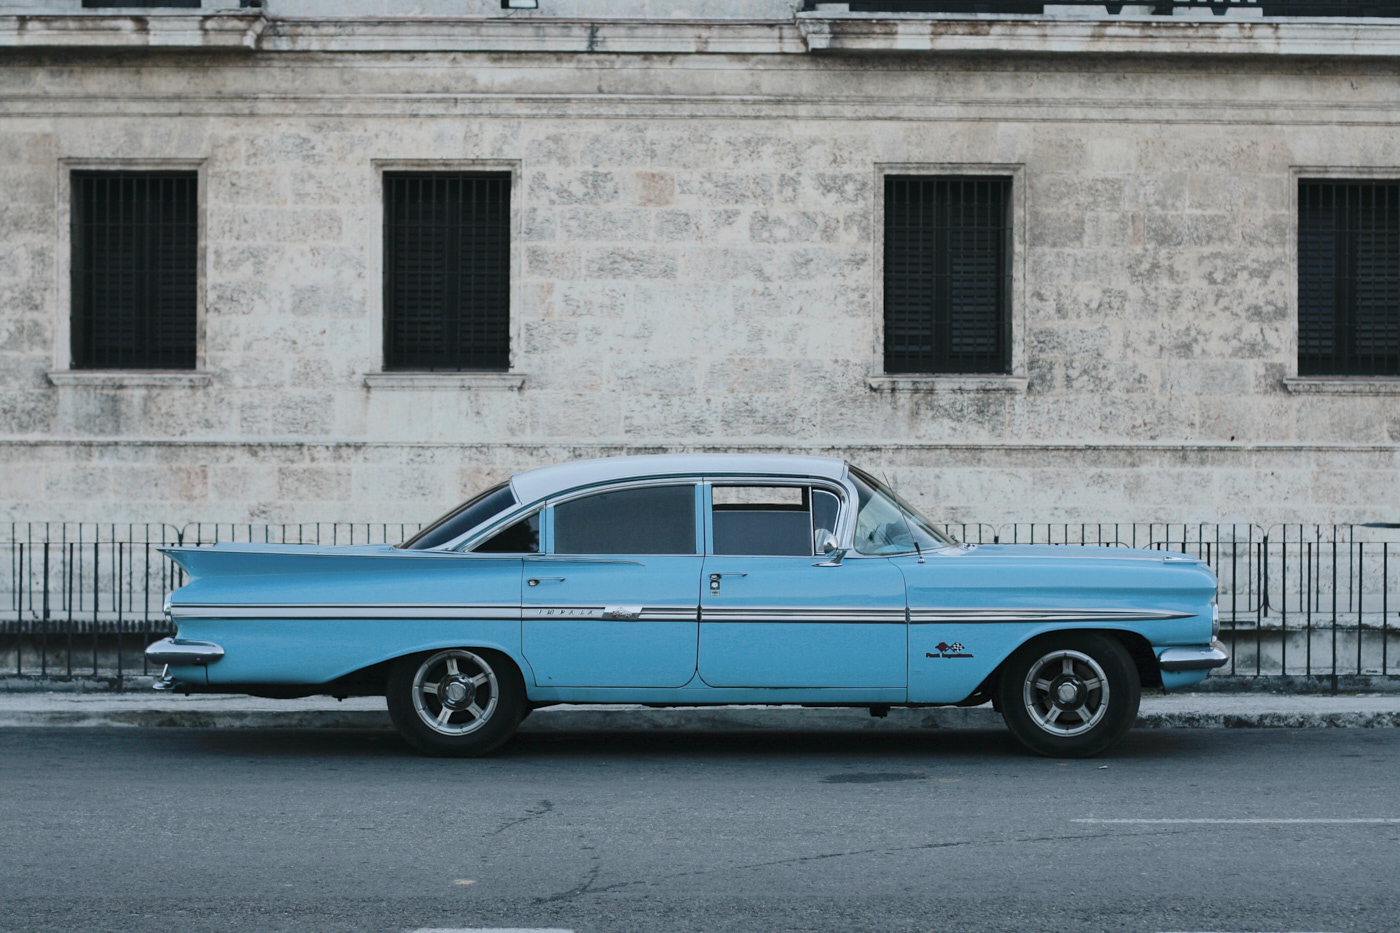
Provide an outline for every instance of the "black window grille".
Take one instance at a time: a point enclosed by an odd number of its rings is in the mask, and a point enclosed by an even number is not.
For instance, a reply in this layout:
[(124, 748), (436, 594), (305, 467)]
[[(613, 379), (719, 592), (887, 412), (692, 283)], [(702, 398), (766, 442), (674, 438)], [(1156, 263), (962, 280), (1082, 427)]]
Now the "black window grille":
[(1299, 375), (1400, 375), (1400, 182), (1303, 181), (1299, 185), (1298, 284), (1299, 318)]
[(441, 371), (506, 370), (509, 364), (509, 283), (510, 175), (506, 173), (385, 173), (385, 368), (391, 370)]
[(886, 373), (1001, 373), (1009, 371), (1010, 322), (1009, 303), (1009, 228), (1010, 178), (998, 177), (917, 177), (887, 176), (885, 186), (884, 299), (884, 361)]
[(72, 366), (81, 369), (193, 369), (196, 363), (198, 214), (196, 172), (74, 172), (72, 178)]

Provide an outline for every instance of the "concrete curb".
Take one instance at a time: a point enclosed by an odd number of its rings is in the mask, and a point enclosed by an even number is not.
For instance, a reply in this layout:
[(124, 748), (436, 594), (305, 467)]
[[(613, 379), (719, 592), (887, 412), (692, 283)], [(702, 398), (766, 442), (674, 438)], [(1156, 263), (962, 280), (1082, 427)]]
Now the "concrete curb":
[[(886, 718), (871, 717), (865, 710), (767, 707), (733, 707), (658, 709), (627, 707), (567, 707), (538, 710), (521, 725), (522, 734), (553, 734), (606, 731), (703, 731), (726, 732), (784, 731), (862, 731), (997, 730), (1005, 728), (1000, 715), (988, 707), (970, 708), (893, 709)], [(322, 710), (161, 709), (25, 710), (0, 710), (0, 728), (124, 727), (226, 729), (339, 729), (382, 730), (392, 728), (386, 711), (364, 709)], [(1389, 710), (1298, 712), (1216, 712), (1197, 710), (1147, 710), (1138, 717), (1135, 726), (1141, 729), (1195, 728), (1400, 728), (1400, 711)]]

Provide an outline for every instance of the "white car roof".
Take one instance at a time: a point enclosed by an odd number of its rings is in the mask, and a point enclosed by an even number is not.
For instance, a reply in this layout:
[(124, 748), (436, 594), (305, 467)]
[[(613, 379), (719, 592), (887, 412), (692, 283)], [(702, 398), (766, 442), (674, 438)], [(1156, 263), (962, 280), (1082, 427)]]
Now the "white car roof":
[(548, 466), (512, 474), (511, 485), (519, 502), (526, 504), (577, 488), (610, 481), (670, 476), (763, 475), (798, 476), (840, 480), (848, 467), (843, 459), (788, 455), (756, 454), (666, 454), (660, 455), (626, 456), (579, 461)]

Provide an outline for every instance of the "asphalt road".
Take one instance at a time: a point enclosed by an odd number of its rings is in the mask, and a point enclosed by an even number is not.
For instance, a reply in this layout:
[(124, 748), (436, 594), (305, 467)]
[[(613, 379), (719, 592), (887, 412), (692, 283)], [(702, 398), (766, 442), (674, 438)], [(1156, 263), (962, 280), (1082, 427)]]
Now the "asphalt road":
[(101, 729), (0, 730), (0, 931), (408, 931), (423, 928), (550, 928), (582, 931), (1241, 931), (1394, 931), (1400, 928), (1400, 729), (1138, 731), (1108, 757), (1071, 763), (1027, 756), (1004, 732), (739, 734), (522, 735), (493, 760), (461, 761), (417, 758), (388, 732)]

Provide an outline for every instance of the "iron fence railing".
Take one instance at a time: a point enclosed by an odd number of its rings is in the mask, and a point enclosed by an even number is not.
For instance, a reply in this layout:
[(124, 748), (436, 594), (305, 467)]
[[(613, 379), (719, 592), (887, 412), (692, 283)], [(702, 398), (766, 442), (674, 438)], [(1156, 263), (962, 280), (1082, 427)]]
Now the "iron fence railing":
[[(1261, 525), (1245, 523), (962, 523), (943, 526), (954, 537), (972, 544), (1010, 543), (1143, 548), (1187, 553), (1203, 559), (1217, 573), (1223, 639), (1231, 650), (1231, 663), (1222, 673), (1249, 676), (1400, 675), (1400, 525)], [(414, 524), (320, 523), (287, 524), (219, 523), (161, 524), (15, 523), (0, 526), (0, 675), (50, 677), (117, 677), (152, 674), (143, 657), (146, 644), (173, 631), (162, 610), (165, 595), (185, 582), (184, 574), (158, 551), (161, 546), (179, 544), (199, 546), (228, 541), (336, 545), (401, 542), (419, 528)]]

